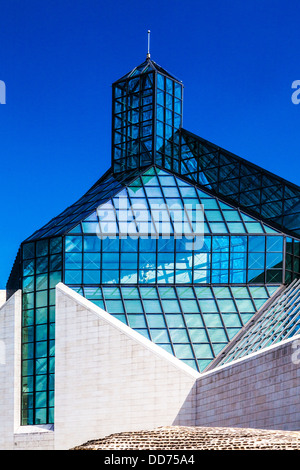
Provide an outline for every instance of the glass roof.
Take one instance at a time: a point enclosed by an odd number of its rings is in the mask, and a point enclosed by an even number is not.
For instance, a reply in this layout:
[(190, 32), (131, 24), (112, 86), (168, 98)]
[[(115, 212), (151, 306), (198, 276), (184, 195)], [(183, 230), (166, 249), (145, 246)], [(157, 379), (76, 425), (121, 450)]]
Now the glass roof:
[[(155, 174), (154, 166), (144, 173), (139, 170), (132, 170), (116, 176), (110, 170), (80, 199), (28, 238), (25, 242), (52, 236), (61, 235), (70, 231), (80, 222), (87, 220), (100, 205), (107, 202), (103, 209), (108, 210), (114, 196), (118, 195), (118, 199), (128, 195), (128, 200), (137, 204), (146, 203), (145, 209), (149, 209), (150, 202), (155, 200), (156, 204), (180, 204), (184, 203), (187, 207), (191, 205), (190, 210), (193, 214), (196, 208), (192, 205), (198, 203), (198, 210), (204, 203), (207, 214), (207, 219), (202, 226), (204, 232), (235, 233), (275, 233), (275, 230), (240, 211), (229, 205), (222, 202), (213, 202), (214, 197), (209, 194), (209, 187), (203, 191), (190, 185), (182, 179), (174, 177), (171, 173), (158, 169), (159, 180)], [(190, 230), (194, 231), (192, 225)], [(188, 220), (188, 213), (185, 218)], [(127, 185), (131, 188), (126, 189)]]
[[(184, 236), (200, 235), (204, 233), (221, 234), (251, 234), (280, 233), (232, 206), (221, 201), (204, 190), (203, 191), (166, 171), (155, 167), (151, 167), (130, 183), (127, 187), (120, 190), (113, 196), (86, 218), (78, 225), (72, 229), (72, 233), (100, 233), (107, 236), (115, 234), (145, 234), (168, 235), (172, 234)], [(126, 222), (124, 216), (125, 212), (128, 216)]]
[(263, 311), (255, 321), (239, 338), (231, 347), (224, 351), (224, 356), (218, 360), (214, 365), (222, 365), (241, 358), (285, 339), (287, 339), (299, 333), (300, 329), (300, 280), (295, 280), (276, 297), (271, 305)]
[(139, 174), (138, 170), (127, 171), (126, 174), (113, 175), (112, 171), (110, 170), (94, 184), (91, 189), (86, 192), (80, 199), (61, 213), (61, 214), (54, 218), (40, 229), (33, 233), (25, 242), (47, 237), (60, 235), (66, 233), (80, 221), (89, 215), (94, 209), (107, 200), (114, 194), (119, 191)]
[(253, 316), (261, 305), (277, 290), (278, 286), (266, 286), (236, 287), (224, 286), (220, 287), (190, 286), (142, 286), (138, 287), (122, 286), (103, 286), (97, 287), (93, 286), (71, 287), (77, 292), (111, 314), (115, 317), (178, 358), (197, 370), (203, 371), (228, 343)]

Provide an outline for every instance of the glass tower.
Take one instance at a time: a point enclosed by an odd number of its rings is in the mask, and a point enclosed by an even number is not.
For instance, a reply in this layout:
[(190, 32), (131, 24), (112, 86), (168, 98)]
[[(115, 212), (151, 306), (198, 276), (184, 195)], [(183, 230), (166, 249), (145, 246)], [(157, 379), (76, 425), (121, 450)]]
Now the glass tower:
[(300, 188), (225, 150), (183, 129), (182, 125), (183, 87), (181, 82), (148, 57), (146, 61), (115, 82), (112, 89), (112, 167), (76, 202), (23, 242), (18, 252), (7, 286), (8, 298), (18, 289), (22, 289), (22, 425), (52, 423), (54, 419), (55, 303), (55, 287), (58, 282), (64, 283), (199, 372), (203, 372), (282, 285), (291, 283), (300, 277)]
[[(131, 169), (142, 168), (150, 164), (166, 162), (166, 166), (172, 169), (174, 165), (178, 171), (179, 149), (179, 137), (178, 132), (182, 125), (182, 110), (183, 86), (180, 82), (154, 62), (147, 58), (147, 60), (128, 74), (113, 84), (113, 102), (112, 165), (114, 173), (119, 173)], [(178, 163), (172, 164), (173, 160)]]

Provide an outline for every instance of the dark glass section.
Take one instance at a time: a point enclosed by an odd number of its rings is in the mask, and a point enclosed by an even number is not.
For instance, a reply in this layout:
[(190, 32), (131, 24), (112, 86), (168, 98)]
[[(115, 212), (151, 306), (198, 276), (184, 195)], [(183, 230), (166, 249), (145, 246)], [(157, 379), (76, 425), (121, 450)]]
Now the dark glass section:
[(214, 193), (224, 197), (241, 208), (245, 209), (251, 214), (260, 219), (271, 223), (274, 227), (287, 232), (296, 236), (300, 236), (300, 191), (299, 187), (213, 144), (181, 128), (180, 133), (180, 161), (178, 173), (205, 187), (211, 189)]
[(286, 244), (285, 267), (285, 279), (287, 283), (300, 278), (300, 240), (294, 239), (287, 237), (286, 240)]

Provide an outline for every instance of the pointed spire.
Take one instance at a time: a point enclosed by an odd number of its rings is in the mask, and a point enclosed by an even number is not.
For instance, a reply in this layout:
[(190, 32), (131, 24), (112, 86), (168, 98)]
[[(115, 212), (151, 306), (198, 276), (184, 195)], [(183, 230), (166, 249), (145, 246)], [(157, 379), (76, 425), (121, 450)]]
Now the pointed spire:
[(150, 59), (150, 30), (148, 30), (148, 48), (147, 55), (147, 59)]

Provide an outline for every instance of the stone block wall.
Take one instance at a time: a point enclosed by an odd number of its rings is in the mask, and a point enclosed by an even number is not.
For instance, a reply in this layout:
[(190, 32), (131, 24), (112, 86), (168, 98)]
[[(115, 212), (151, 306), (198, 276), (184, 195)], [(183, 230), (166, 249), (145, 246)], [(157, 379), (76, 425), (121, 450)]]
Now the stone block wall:
[(17, 291), (0, 309), (0, 449), (9, 449), (13, 448), (13, 436), (15, 429), (19, 426), (20, 414), (20, 385), (21, 355), (21, 291)]
[(222, 426), (288, 430), (300, 430), (300, 336), (296, 336), (249, 356), (203, 374), (197, 381), (197, 389), (196, 426)]

